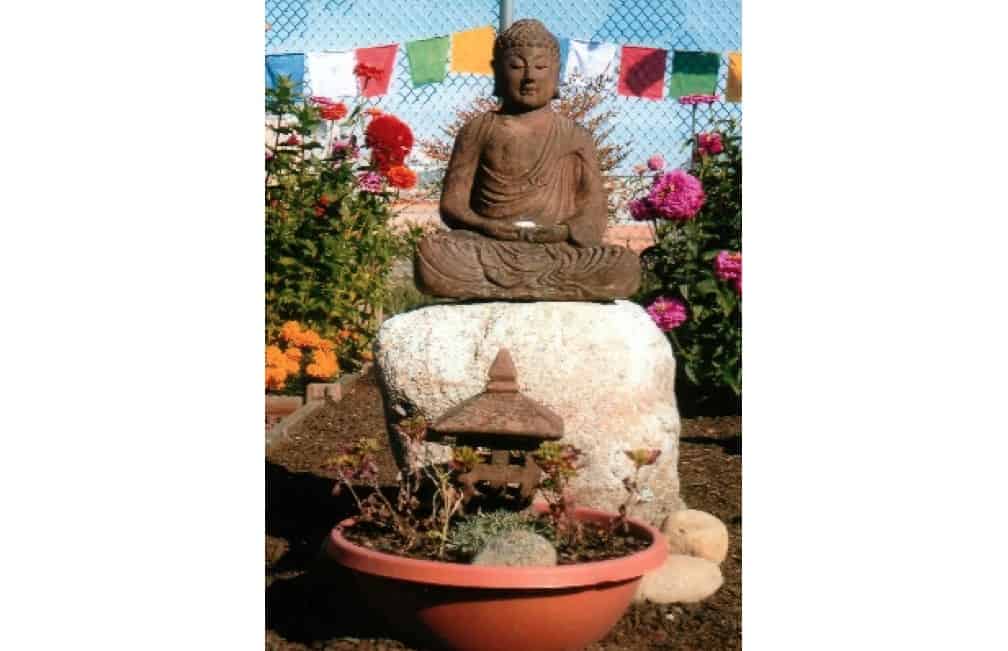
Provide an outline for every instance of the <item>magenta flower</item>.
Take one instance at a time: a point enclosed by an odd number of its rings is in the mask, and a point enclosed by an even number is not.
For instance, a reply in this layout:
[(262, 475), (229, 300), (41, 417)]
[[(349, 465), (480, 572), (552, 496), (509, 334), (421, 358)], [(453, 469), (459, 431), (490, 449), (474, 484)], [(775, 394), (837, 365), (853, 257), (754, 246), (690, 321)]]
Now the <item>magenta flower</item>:
[(359, 150), (352, 138), (348, 139), (343, 139), (335, 141), (332, 146), (332, 154), (334, 158), (348, 158), (353, 159), (357, 158), (359, 154)]
[(686, 95), (679, 97), (678, 102), (682, 105), (710, 104), (719, 100), (721, 96), (717, 95), (695, 94), (693, 95)]
[(646, 311), (661, 331), (667, 332), (680, 326), (687, 320), (687, 309), (685, 303), (676, 298), (658, 297), (650, 306), (646, 308)]
[(715, 132), (711, 133), (702, 133), (697, 136), (698, 146), (698, 150), (705, 155), (715, 155), (724, 151), (723, 141), (720, 133)]
[(650, 170), (655, 171), (660, 171), (664, 169), (666, 165), (666, 161), (664, 159), (661, 154), (653, 154), (647, 161), (647, 166)]
[(645, 221), (653, 218), (649, 207), (646, 198), (631, 200), (628, 204), (628, 209), (633, 220), (640, 221)]
[(680, 169), (676, 169), (657, 177), (646, 200), (651, 212), (655, 217), (679, 221), (687, 221), (694, 218), (705, 202), (706, 198), (701, 181), (694, 176)]
[(714, 268), (716, 276), (722, 280), (737, 280), (741, 278), (742, 266), (742, 256), (740, 252), (734, 252), (723, 250), (717, 254), (714, 260)]
[(375, 172), (368, 172), (358, 177), (358, 187), (361, 192), (377, 193), (382, 191), (382, 179), (381, 175)]

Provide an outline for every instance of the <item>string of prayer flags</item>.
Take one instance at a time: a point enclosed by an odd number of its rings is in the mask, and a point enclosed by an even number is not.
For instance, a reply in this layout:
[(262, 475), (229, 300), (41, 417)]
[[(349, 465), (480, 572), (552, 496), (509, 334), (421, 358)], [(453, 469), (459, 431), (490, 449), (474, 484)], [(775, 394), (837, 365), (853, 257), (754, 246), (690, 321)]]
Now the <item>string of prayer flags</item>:
[(310, 52), (305, 54), (305, 66), (307, 70), (309, 83), (314, 95), (331, 98), (343, 96), (356, 96), (358, 90), (357, 81), (354, 71), (356, 60), (355, 52), (351, 50), (342, 52)]
[(720, 54), (716, 52), (677, 51), (673, 53), (672, 72), (669, 85), (669, 94), (671, 98), (678, 98), (685, 95), (701, 94), (712, 95), (716, 89), (720, 58)]
[(367, 48), (357, 48), (356, 53), (357, 65), (353, 68), (360, 85), (360, 94), (365, 97), (374, 97), (387, 94), (390, 82), (395, 70), (395, 59), (398, 49), (398, 43)]
[(570, 39), (567, 59), (565, 67), (565, 81), (573, 75), (577, 75), (583, 78), (595, 77), (612, 71), (612, 64), (616, 54), (616, 44), (591, 42), (575, 39)]
[(624, 45), (621, 50), (620, 69), (617, 91), (620, 95), (656, 99), (663, 98), (665, 72), (667, 53), (664, 49)]
[(725, 93), (725, 100), (729, 102), (733, 102), (737, 103), (742, 101), (742, 56), (740, 52), (730, 52), (728, 55), (728, 72)]
[(466, 73), (493, 76), (491, 64), (495, 31), (491, 25), (479, 28), (453, 33), (451, 37), (451, 61), (450, 68), (452, 72)]
[(265, 80), (267, 88), (272, 89), (276, 87), (277, 80), (280, 75), (288, 76), (293, 82), (295, 91), (300, 91), (304, 80), (305, 70), (305, 54), (289, 54), (267, 55), (265, 59)]
[(406, 42), (406, 52), (410, 70), (411, 78), (414, 87), (430, 83), (438, 83), (443, 81), (445, 77), (450, 46), (450, 39), (446, 36)]

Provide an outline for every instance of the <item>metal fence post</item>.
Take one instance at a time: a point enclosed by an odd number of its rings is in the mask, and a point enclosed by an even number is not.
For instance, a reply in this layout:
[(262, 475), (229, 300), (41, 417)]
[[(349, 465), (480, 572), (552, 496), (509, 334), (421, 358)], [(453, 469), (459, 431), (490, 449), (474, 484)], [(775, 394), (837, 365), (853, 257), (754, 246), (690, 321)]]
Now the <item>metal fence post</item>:
[(508, 28), (513, 21), (513, 0), (500, 0), (500, 17), (499, 21), (500, 27), (499, 32), (502, 32)]

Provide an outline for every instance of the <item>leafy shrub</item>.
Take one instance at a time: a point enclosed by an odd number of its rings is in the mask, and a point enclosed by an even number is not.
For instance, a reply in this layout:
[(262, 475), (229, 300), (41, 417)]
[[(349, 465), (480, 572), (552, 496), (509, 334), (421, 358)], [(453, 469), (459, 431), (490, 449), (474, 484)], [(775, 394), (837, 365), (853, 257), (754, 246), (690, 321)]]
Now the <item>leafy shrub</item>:
[(729, 390), (737, 397), (741, 394), (741, 181), (742, 174), (741, 139), (737, 124), (732, 121), (720, 121), (711, 132), (697, 134), (692, 140), (691, 171), (656, 172), (648, 195), (630, 203), (631, 214), (635, 219), (653, 221), (657, 243), (643, 255), (647, 272), (642, 302), (660, 328), (667, 333), (677, 357), (681, 380), (701, 404)]
[[(416, 174), (403, 164), (414, 140), (408, 126), (392, 116), (358, 106), (349, 112), (345, 105), (323, 98), (306, 98), (295, 93), (289, 80), (282, 78), (274, 89), (267, 90), (266, 106), (274, 141), (267, 145), (265, 166), (266, 296), (266, 343), (277, 337), (284, 322), (295, 321), (333, 342), (340, 366), (354, 368), (371, 357), (369, 346), (381, 319), (381, 307), (388, 297), (387, 277), (394, 257), (409, 249), (408, 239), (396, 235), (388, 228), (389, 206), (400, 191), (416, 184)], [(370, 160), (362, 159), (358, 145), (361, 135), (370, 151)]]

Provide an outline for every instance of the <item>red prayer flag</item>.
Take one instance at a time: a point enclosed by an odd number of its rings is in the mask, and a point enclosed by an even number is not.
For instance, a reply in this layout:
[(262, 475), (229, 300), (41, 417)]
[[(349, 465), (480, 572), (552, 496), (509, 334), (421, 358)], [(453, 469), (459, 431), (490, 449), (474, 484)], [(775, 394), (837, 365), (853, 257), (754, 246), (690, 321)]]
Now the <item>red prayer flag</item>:
[(359, 82), (360, 94), (365, 97), (373, 97), (386, 94), (393, 74), (398, 44), (356, 49), (357, 64), (354, 70)]
[(624, 45), (621, 50), (620, 71), (617, 90), (620, 95), (659, 99), (663, 97), (665, 71), (667, 54), (666, 50), (662, 49)]

